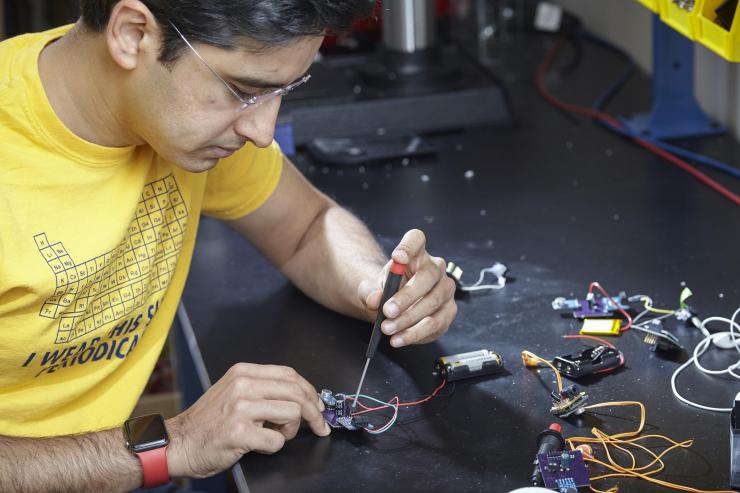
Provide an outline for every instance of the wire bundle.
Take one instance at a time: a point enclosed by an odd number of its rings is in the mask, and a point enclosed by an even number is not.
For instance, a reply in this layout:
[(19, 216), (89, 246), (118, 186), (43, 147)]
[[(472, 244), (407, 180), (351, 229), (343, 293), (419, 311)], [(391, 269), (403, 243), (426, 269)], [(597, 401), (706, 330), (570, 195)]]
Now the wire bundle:
[[(383, 433), (392, 427), (397, 420), (399, 407), (399, 396), (394, 396), (388, 403), (363, 394), (359, 394), (358, 396), (347, 396), (347, 398), (353, 400), (357, 397), (357, 404), (364, 410), (352, 413), (353, 416), (355, 416), (374, 411), (390, 408), (394, 411), (390, 419), (382, 426), (378, 428), (365, 428), (365, 431), (371, 434), (378, 435)], [(359, 401), (360, 398), (366, 399), (381, 405), (376, 407), (369, 407)]]
[[(647, 325), (655, 321), (664, 319), (676, 314), (677, 310), (658, 308), (653, 307), (653, 299), (646, 295), (638, 295), (641, 302), (642, 300), (644, 310), (634, 317), (633, 322), (633, 328), (646, 328)], [(638, 324), (637, 321), (652, 313), (657, 315), (657, 316), (648, 320), (646, 320)]]
[[(434, 389), (430, 395), (418, 400), (410, 402), (400, 402), (399, 396), (395, 396), (386, 402), (363, 394), (358, 395), (356, 404), (362, 408), (362, 410), (352, 413), (353, 416), (374, 412), (390, 408), (393, 412), (391, 417), (383, 426), (373, 429), (365, 428), (365, 431), (371, 434), (378, 435), (387, 431), (396, 423), (400, 407), (407, 407), (421, 404), (430, 400), (446, 385), (447, 381), (442, 378), (442, 382)], [(359, 399), (365, 399), (380, 405), (375, 407), (368, 406), (362, 403)], [(355, 396), (346, 395), (348, 399), (355, 400)]]
[[(637, 295), (638, 299), (643, 302), (644, 310), (634, 317), (632, 328), (633, 329), (652, 335), (660, 337), (662, 334), (649, 328), (650, 326), (660, 322), (662, 320), (677, 314), (678, 310), (658, 308), (653, 308), (653, 301), (649, 296), (643, 295)], [(647, 319), (640, 322), (639, 321), (649, 314), (655, 314), (652, 318)]]
[[(585, 410), (589, 411), (601, 408), (620, 406), (637, 406), (640, 410), (640, 422), (636, 430), (611, 435), (594, 426), (591, 430), (593, 437), (575, 437), (567, 438), (566, 442), (572, 450), (582, 450), (585, 461), (597, 465), (610, 472), (589, 477), (593, 482), (610, 478), (625, 477), (640, 479), (669, 488), (694, 493), (733, 493), (727, 490), (711, 491), (702, 490), (657, 479), (653, 477), (665, 469), (663, 457), (671, 451), (678, 448), (690, 448), (693, 444), (693, 440), (686, 440), (682, 442), (677, 442), (666, 436), (654, 434), (642, 435), (646, 419), (645, 405), (636, 401), (618, 401), (602, 403), (586, 406)], [(667, 447), (659, 453), (653, 451), (643, 442), (661, 440)], [(614, 485), (606, 490), (597, 489), (592, 485), (591, 490), (597, 493), (616, 493), (620, 490)], [(598, 450), (603, 454), (603, 458), (597, 458), (589, 444), (597, 444), (602, 447)], [(649, 462), (640, 465), (636, 453), (646, 455)], [(623, 455), (629, 458), (627, 464), (619, 462), (616, 458), (617, 455)]]
[[(560, 50), (561, 50), (567, 39), (562, 36), (551, 48), (538, 68), (536, 82), (538, 90), (544, 99), (553, 106), (567, 112), (592, 118), (610, 129), (625, 137), (632, 139), (634, 142), (685, 171), (735, 204), (740, 206), (740, 196), (731, 191), (699, 170), (668, 150), (674, 151), (678, 148), (636, 134), (631, 131), (620, 121), (602, 110), (598, 106), (593, 108), (573, 104), (561, 101), (550, 93), (545, 82), (545, 76)], [(720, 162), (725, 167), (723, 171), (735, 174), (736, 170)], [(714, 160), (704, 159), (704, 164)], [(605, 98), (601, 98), (600, 104), (604, 104)], [(600, 43), (608, 46), (607, 42), (599, 41)]]
[(538, 367), (543, 364), (550, 368), (554, 372), (556, 379), (557, 390), (559, 394), (563, 391), (563, 387), (562, 378), (560, 373), (554, 365), (549, 361), (539, 356), (528, 350), (521, 351), (521, 355), (524, 365), (527, 367)]
[[(734, 313), (731, 318), (717, 317), (710, 317), (702, 321), (700, 328), (705, 337), (695, 347), (691, 358), (678, 368), (674, 372), (671, 377), (671, 385), (672, 391), (675, 397), (686, 404), (700, 409), (717, 412), (723, 412), (727, 413), (732, 412), (732, 408), (722, 408), (707, 406), (696, 403), (684, 397), (677, 391), (676, 382), (678, 375), (693, 364), (700, 372), (709, 375), (727, 375), (736, 379), (740, 380), (740, 373), (735, 372), (740, 369), (740, 358), (736, 362), (724, 369), (716, 370), (711, 370), (706, 368), (700, 364), (699, 359), (708, 350), (712, 343), (717, 341), (720, 338), (727, 337), (731, 338), (734, 349), (740, 354), (740, 325), (736, 321), (740, 313), (740, 307)], [(706, 327), (709, 322), (721, 322), (729, 324), (729, 331), (710, 334)]]
[[(583, 408), (586, 412), (601, 408), (619, 406), (638, 406), (640, 410), (640, 421), (637, 430), (610, 435), (596, 427), (590, 429), (594, 437), (567, 437), (566, 442), (572, 450), (581, 450), (585, 461), (601, 466), (609, 472), (589, 477), (591, 481), (620, 477), (632, 477), (677, 490), (695, 493), (734, 493), (728, 490), (706, 491), (661, 480), (653, 477), (665, 469), (663, 458), (668, 452), (677, 448), (690, 448), (693, 444), (693, 440), (677, 442), (666, 436), (654, 434), (642, 435), (646, 419), (645, 405), (636, 401), (617, 401), (590, 405)], [(541, 363), (552, 369), (555, 374), (558, 391), (563, 389), (561, 373), (548, 361), (527, 350), (521, 352), (525, 366), (537, 366)], [(661, 453), (656, 453), (646, 446), (640, 443), (649, 440), (661, 440), (667, 447)], [(606, 490), (600, 490), (590, 486), (595, 493), (616, 493), (620, 490), (615, 485)], [(602, 448), (603, 458), (597, 458), (590, 444), (599, 444)], [(623, 454), (629, 457), (629, 464), (625, 465), (615, 459), (616, 454)], [(639, 464), (635, 452), (647, 455), (650, 462)], [(579, 336), (564, 336), (570, 338)], [(736, 314), (740, 313), (740, 308)]]

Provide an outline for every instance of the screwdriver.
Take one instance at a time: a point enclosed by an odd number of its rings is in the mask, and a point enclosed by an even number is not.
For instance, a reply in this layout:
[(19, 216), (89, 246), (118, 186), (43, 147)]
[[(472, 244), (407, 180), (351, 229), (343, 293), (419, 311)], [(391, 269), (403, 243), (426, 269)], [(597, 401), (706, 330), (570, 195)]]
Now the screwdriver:
[(357, 402), (370, 362), (378, 347), (382, 333), (381, 332), (381, 324), (386, 318), (383, 312), (383, 308), (386, 302), (398, 291), (401, 281), (406, 270), (406, 265), (392, 261), (385, 283), (383, 292), (374, 324), (371, 336), (366, 353), (366, 361), (353, 403), (352, 408), (356, 407)]

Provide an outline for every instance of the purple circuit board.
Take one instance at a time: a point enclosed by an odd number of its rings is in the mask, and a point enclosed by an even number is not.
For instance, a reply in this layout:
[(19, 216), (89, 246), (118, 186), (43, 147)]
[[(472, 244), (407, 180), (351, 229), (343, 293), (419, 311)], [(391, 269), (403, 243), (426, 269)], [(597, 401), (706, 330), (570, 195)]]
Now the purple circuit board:
[[(576, 318), (601, 318), (612, 317), (617, 308), (605, 298), (600, 298), (599, 301), (591, 306), (587, 300), (579, 300), (580, 308), (573, 312), (573, 316)], [(624, 309), (626, 308), (619, 302), (620, 308)]]
[(590, 486), (590, 481), (588, 471), (580, 450), (571, 451), (566, 451), (554, 452), (538, 455), (539, 465), (545, 487), (563, 493), (577, 493), (577, 488), (581, 487)]
[(325, 405), (325, 410), (321, 412), (329, 426), (336, 429), (344, 429), (354, 431), (374, 428), (368, 422), (367, 418), (363, 416), (353, 416), (353, 409), (349, 401), (344, 394), (334, 394), (329, 390), (324, 389), (321, 393), (321, 398)]

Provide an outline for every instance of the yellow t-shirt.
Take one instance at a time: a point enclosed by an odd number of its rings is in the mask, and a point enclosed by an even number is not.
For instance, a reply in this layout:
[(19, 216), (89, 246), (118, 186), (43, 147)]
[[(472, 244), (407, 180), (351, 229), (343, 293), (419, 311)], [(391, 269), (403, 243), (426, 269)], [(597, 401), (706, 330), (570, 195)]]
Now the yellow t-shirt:
[(263, 150), (249, 145), (204, 174), (189, 173), (160, 158), (150, 147), (105, 148), (82, 140), (65, 127), (53, 111), (43, 89), (38, 70), (38, 57), (43, 47), (71, 28), (67, 26), (47, 32), (27, 35), (0, 42), (0, 436), (53, 436), (98, 430), (120, 425), (130, 415), (162, 350), (182, 292), (190, 264), (200, 213), (231, 220), (245, 215), (262, 205), (276, 188), (282, 169), (282, 155), (276, 143)]

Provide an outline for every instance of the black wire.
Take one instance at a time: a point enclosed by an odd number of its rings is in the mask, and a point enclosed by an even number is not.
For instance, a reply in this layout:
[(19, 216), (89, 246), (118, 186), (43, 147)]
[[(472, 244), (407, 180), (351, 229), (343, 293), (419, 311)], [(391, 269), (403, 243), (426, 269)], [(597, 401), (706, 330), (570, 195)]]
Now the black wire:
[(584, 30), (579, 30), (578, 37), (605, 49), (611, 53), (616, 55), (624, 61), (625, 67), (620, 75), (597, 99), (591, 107), (600, 111), (607, 105), (626, 84), (631, 78), (635, 70), (635, 64), (630, 55), (620, 48)]
[(562, 75), (569, 75), (574, 72), (580, 65), (582, 61), (583, 57), (583, 44), (582, 44), (579, 36), (570, 36), (569, 38), (570, 44), (573, 48), (574, 52), (571, 56), (571, 59), (558, 71)]
[(460, 40), (456, 39), (454, 43), (458, 50), (469, 62), (492, 82), (496, 86), (498, 86), (501, 91), (507, 113), (514, 119), (513, 107), (508, 89), (500, 78), (487, 67), (481, 63), (477, 56), (471, 53)]

